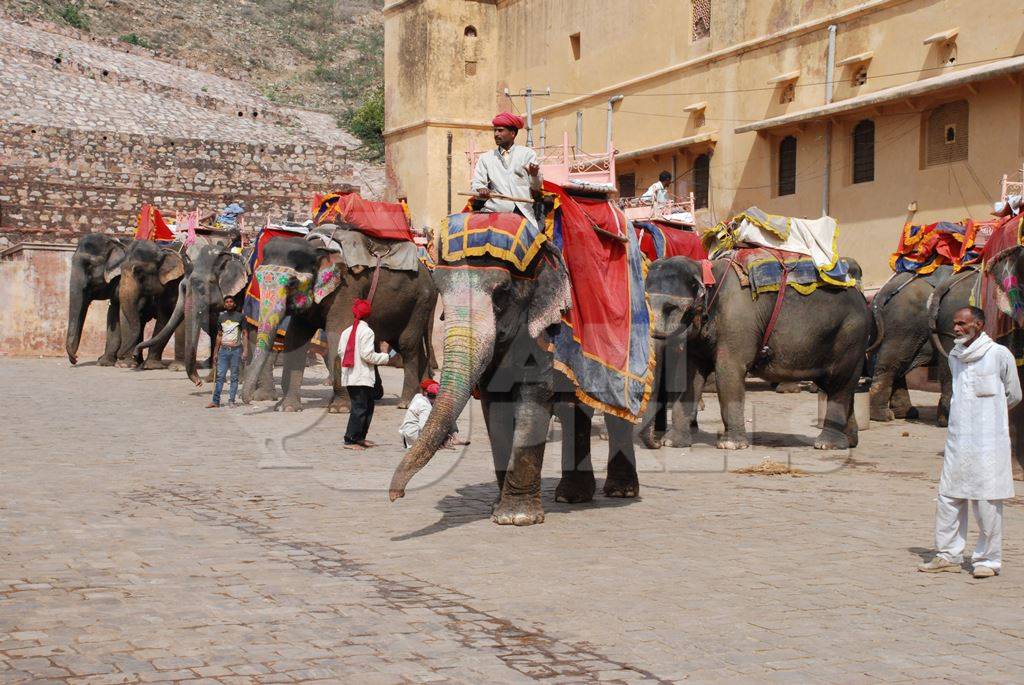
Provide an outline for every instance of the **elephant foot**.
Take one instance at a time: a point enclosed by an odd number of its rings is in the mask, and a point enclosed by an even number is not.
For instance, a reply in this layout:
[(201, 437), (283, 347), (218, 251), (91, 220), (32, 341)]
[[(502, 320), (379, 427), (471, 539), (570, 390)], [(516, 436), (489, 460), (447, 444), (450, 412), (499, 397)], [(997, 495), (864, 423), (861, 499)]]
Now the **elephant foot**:
[(634, 498), (638, 496), (639, 490), (639, 483), (637, 473), (629, 474), (609, 474), (603, 487), (603, 492), (606, 497), (623, 498)]
[(97, 366), (107, 367), (114, 366), (117, 360), (114, 357), (102, 356), (97, 359)]
[(166, 368), (170, 371), (175, 372), (182, 372), (186, 370), (185, 363), (174, 359)]
[(503, 494), (501, 500), (494, 509), (491, 518), (493, 522), (502, 525), (528, 526), (543, 523), (545, 516), (538, 493), (533, 495), (513, 496)]
[(257, 388), (254, 392), (251, 398), (251, 401), (276, 401), (279, 399), (276, 393), (273, 389), (261, 388)]
[(133, 369), (139, 366), (134, 358), (126, 358), (124, 359), (118, 359), (115, 363), (116, 368), (126, 368)]
[(745, 434), (735, 435), (726, 433), (719, 435), (716, 445), (718, 449), (734, 450), (747, 449), (750, 445), (748, 438)]
[(637, 433), (636, 440), (639, 444), (649, 449), (659, 449), (664, 443), (660, 440), (655, 438), (653, 428), (648, 428)]
[(350, 410), (350, 405), (347, 399), (333, 399), (328, 406), (328, 413), (335, 414), (348, 413)]
[(823, 430), (815, 440), (813, 448), (821, 450), (842, 450), (851, 448), (849, 437), (844, 434), (828, 430)]
[(872, 409), (870, 413), (870, 420), (878, 422), (890, 422), (896, 418), (895, 413), (887, 407), (886, 408)]
[(298, 412), (302, 411), (302, 404), (299, 398), (287, 397), (281, 402), (280, 411), (287, 412)]
[(596, 487), (595, 479), (592, 472), (575, 471), (564, 475), (556, 487), (555, 498), (556, 502), (571, 503), (582, 503), (592, 501)]
[(161, 370), (165, 368), (163, 363), (160, 359), (156, 358), (147, 358), (141, 366), (141, 370)]
[(663, 437), (663, 444), (666, 446), (683, 448), (692, 446), (692, 437), (691, 433), (682, 431), (672, 430)]
[(918, 420), (920, 416), (919, 410), (915, 407), (912, 406), (906, 411), (903, 418), (910, 420)]
[(778, 384), (775, 389), (776, 393), (784, 394), (797, 393), (801, 392), (801, 387), (799, 382), (784, 382)]

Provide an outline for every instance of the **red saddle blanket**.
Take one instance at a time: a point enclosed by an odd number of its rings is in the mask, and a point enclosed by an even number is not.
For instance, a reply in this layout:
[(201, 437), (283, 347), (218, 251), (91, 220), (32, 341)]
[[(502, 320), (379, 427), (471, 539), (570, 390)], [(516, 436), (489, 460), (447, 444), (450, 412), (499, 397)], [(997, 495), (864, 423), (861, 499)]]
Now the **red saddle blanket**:
[(357, 193), (332, 192), (326, 195), (316, 195), (313, 200), (311, 211), (313, 223), (318, 226), (325, 223), (349, 223), (370, 237), (384, 240), (413, 241), (413, 236), (410, 229), (410, 219), (407, 206), (403, 203), (390, 203), (365, 200)]
[(683, 256), (698, 260), (707, 258), (707, 252), (702, 243), (699, 235), (693, 231), (683, 230), (659, 220), (635, 221), (634, 224), (640, 244), (640, 249), (650, 261), (677, 256)]
[(138, 219), (136, 232), (134, 237), (139, 240), (170, 241), (175, 240), (175, 236), (171, 231), (169, 227), (159, 211), (155, 206), (148, 204), (143, 204)]

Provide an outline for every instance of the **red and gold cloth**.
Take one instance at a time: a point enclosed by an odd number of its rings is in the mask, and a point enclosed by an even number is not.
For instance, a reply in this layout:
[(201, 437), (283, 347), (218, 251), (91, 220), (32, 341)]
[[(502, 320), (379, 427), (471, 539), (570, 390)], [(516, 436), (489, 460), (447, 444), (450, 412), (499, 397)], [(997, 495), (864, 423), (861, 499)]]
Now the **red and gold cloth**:
[(1004, 297), (1006, 303), (1014, 309), (1016, 316), (1024, 314), (1020, 310), (1024, 302), (1024, 284), (1019, 283), (1015, 275), (1007, 274), (1001, 283), (990, 266), (994, 260), (1006, 251), (1022, 244), (1022, 219), (1024, 215), (1017, 215), (998, 220), (999, 224), (995, 227), (982, 250), (982, 272), (980, 302), (975, 303), (984, 310), (986, 320), (985, 331), (992, 339), (998, 340), (1013, 331), (1017, 325), (1012, 317), (1007, 315), (998, 305), (1000, 296)]
[(633, 222), (640, 244), (640, 249), (650, 261), (678, 256), (683, 256), (698, 260), (707, 259), (707, 252), (698, 234), (692, 231), (683, 230), (665, 222), (657, 220)]
[(412, 242), (413, 238), (410, 228), (410, 215), (406, 203), (392, 203), (369, 201), (363, 198), (357, 193), (332, 192), (326, 195), (316, 195), (313, 200), (311, 214), (314, 224), (318, 226), (325, 223), (345, 223), (353, 226), (370, 237), (385, 240), (405, 241)]
[(171, 241), (177, 239), (172, 232), (159, 211), (155, 206), (148, 204), (143, 204), (138, 218), (136, 231), (134, 237), (138, 240)]

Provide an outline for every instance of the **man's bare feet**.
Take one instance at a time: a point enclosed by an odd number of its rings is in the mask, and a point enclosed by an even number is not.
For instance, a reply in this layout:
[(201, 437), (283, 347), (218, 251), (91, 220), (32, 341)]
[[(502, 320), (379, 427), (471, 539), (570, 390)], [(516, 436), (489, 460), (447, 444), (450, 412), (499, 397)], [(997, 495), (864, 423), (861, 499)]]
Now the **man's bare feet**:
[(360, 441), (360, 443), (364, 448), (368, 448), (375, 447), (376, 443), (363, 439), (365, 440)]
[(350, 444), (344, 444), (344, 449), (357, 451), (361, 451), (367, 448), (363, 445), (358, 443), (354, 443)]
[(210, 402), (206, 407), (207, 408), (218, 408), (221, 406), (217, 403)]

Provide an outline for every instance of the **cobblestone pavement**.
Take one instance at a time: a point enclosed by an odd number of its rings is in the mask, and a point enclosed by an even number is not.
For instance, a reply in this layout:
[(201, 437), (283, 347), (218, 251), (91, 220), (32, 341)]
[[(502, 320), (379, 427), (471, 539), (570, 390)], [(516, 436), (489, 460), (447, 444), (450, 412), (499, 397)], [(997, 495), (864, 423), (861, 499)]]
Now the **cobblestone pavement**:
[[(494, 526), (488, 517), (495, 491), (478, 404), (459, 423), (473, 443), (465, 452), (443, 451), (417, 479), (405, 500), (388, 504), (385, 488), (401, 452), (393, 394), (378, 409), (370, 437), (382, 445), (363, 454), (339, 450), (345, 417), (322, 413), (327, 391), (310, 368), (301, 414), (274, 413), (269, 404), (206, 411), (209, 386), (197, 391), (180, 374), (69, 366), (60, 360), (0, 360), (4, 425), (0, 483), (0, 681), (94, 683), (181, 681), (233, 683), (315, 681), (356, 683), (480, 682), (789, 682), (1019, 682), (1024, 664), (1021, 570), (1024, 516), (1018, 500), (1007, 506), (1004, 575), (981, 582), (965, 574), (921, 575), (914, 568), (928, 554), (943, 431), (923, 423), (874, 424), (850, 455), (812, 451), (814, 396), (751, 392), (750, 425), (760, 446), (729, 455), (707, 446), (717, 423), (714, 395), (702, 417), (702, 444), (690, 450), (640, 451), (641, 498), (629, 501), (604, 499), (580, 506), (556, 505), (557, 447), (551, 444), (544, 482), (546, 523), (522, 529)], [(792, 462), (812, 475), (803, 478), (742, 475), (729, 472), (766, 456)], [(384, 385), (397, 389), (400, 372), (388, 369)]]

